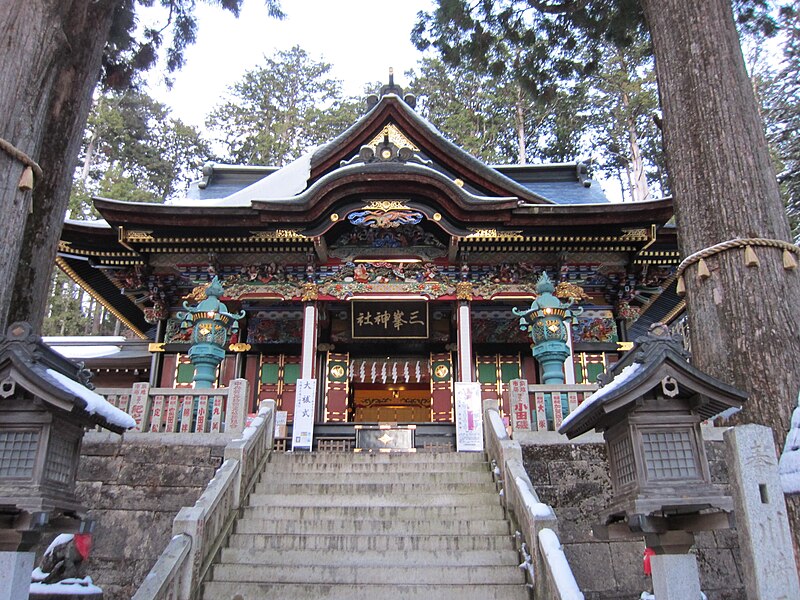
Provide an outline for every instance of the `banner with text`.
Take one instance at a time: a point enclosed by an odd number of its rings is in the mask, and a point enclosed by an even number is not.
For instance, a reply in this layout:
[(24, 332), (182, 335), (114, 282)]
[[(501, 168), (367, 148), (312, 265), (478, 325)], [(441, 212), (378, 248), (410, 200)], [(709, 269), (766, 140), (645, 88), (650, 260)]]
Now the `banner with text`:
[(302, 450), (311, 451), (313, 443), (313, 434), (316, 392), (316, 379), (298, 379), (297, 381), (292, 440), (292, 450)]
[(352, 310), (352, 339), (427, 339), (429, 334), (428, 304), (424, 301), (371, 301), (355, 300), (351, 302)]
[(480, 383), (474, 382), (455, 382), (455, 391), (456, 433), (457, 451), (483, 451), (483, 433), (482, 410)]

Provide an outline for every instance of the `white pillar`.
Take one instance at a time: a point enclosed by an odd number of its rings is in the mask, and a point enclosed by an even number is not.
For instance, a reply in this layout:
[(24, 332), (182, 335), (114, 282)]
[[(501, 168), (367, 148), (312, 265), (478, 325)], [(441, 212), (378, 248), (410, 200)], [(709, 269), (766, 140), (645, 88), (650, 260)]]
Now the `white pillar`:
[(663, 554), (651, 556), (650, 560), (654, 595), (657, 600), (689, 600), (700, 599), (701, 591), (696, 556), (692, 553), (685, 554)]
[(458, 306), (457, 319), (458, 339), (459, 381), (464, 382), (470, 382), (474, 381), (473, 372), (470, 306), (468, 301), (459, 301)]
[(31, 573), (34, 567), (35, 553), (31, 552), (0, 552), (0, 583), (0, 600), (27, 600), (29, 596), (29, 591), (31, 580)]
[(314, 374), (316, 359), (317, 333), (318, 323), (318, 310), (316, 304), (312, 302), (307, 302), (304, 307), (303, 333), (302, 342), (301, 369), (301, 379), (310, 379), (314, 378)]
[(567, 346), (570, 353), (564, 363), (565, 383), (568, 384), (575, 384), (575, 377), (573, 359), (574, 352), (573, 349), (573, 337), (571, 324), (565, 322), (565, 326), (567, 331)]

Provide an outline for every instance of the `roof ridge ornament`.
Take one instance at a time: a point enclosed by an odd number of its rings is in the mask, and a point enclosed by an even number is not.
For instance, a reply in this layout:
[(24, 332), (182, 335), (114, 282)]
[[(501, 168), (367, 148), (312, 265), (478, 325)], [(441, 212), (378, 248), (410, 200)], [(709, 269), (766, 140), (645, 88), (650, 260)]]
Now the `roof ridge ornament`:
[(403, 95), (404, 91), (402, 87), (394, 83), (394, 75), (393, 68), (389, 67), (389, 83), (381, 87), (378, 94), (370, 94), (366, 100), (368, 110), (370, 110), (377, 105), (380, 99), (389, 94), (395, 95), (401, 98), (413, 109), (416, 107), (416, 96), (410, 93)]

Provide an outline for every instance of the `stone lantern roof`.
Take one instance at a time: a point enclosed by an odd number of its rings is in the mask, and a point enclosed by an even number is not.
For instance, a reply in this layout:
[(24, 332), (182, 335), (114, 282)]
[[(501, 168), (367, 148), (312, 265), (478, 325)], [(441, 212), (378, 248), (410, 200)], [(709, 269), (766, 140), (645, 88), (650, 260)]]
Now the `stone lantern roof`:
[(563, 421), (558, 431), (571, 439), (593, 429), (602, 431), (622, 420), (626, 414), (634, 409), (643, 397), (657, 395), (668, 401), (686, 401), (691, 410), (699, 415), (703, 420), (711, 418), (729, 409), (739, 409), (748, 397), (743, 392), (693, 367), (689, 362), (689, 355), (683, 348), (679, 337), (670, 336), (664, 326), (656, 325), (650, 333), (637, 339), (635, 348), (623, 356), (621, 360), (599, 379), (603, 385)]
[(0, 399), (6, 399), (15, 395), (17, 386), (26, 390), (39, 402), (44, 403), (49, 409), (69, 413), (85, 426), (90, 427), (96, 425), (117, 433), (122, 433), (136, 425), (132, 417), (107, 402), (104, 398), (87, 387), (90, 375), (81, 363), (75, 363), (62, 356), (43, 343), (40, 337), (33, 334), (30, 325), (26, 323), (14, 323), (9, 328), (5, 336), (0, 336)]

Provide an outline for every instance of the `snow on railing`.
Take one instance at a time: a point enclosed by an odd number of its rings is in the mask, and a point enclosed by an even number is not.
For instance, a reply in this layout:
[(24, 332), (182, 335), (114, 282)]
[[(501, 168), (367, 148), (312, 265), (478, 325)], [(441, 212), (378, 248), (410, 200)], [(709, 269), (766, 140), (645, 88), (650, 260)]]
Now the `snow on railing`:
[[(485, 404), (485, 420), (489, 420), (489, 426), (484, 427), (486, 447), (490, 461), (495, 463), (500, 472), (495, 474), (503, 485), (501, 497), (506, 510), (516, 522), (530, 555), (526, 556), (525, 567), (528, 574), (534, 573), (532, 584), (536, 599), (580, 600), (585, 597), (580, 591), (558, 541), (557, 530), (557, 519), (551, 507), (540, 501), (523, 466), (521, 445), (508, 437), (496, 406), (491, 406), (490, 401)], [(542, 531), (550, 531), (542, 538)], [(560, 552), (554, 551), (554, 543)]]
[[(209, 568), (212, 560), (230, 531), (238, 510), (253, 487), (273, 444), (275, 404), (272, 400), (263, 401), (258, 416), (244, 431), (241, 438), (231, 442), (225, 447), (223, 463), (193, 507), (182, 507), (173, 522), (173, 537), (134, 596), (132, 600), (164, 600), (168, 599), (189, 600), (200, 584)], [(183, 548), (187, 539), (188, 547)]]

